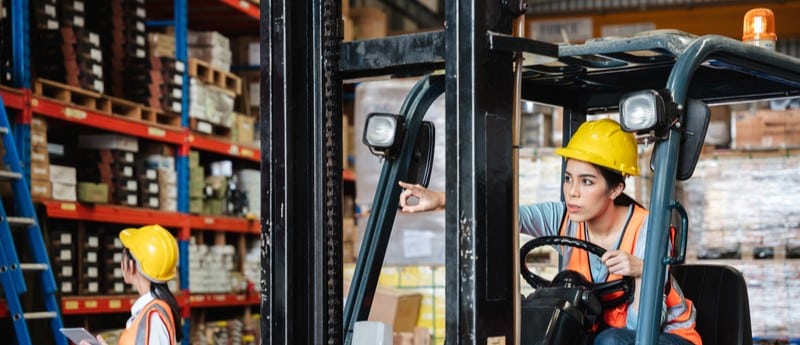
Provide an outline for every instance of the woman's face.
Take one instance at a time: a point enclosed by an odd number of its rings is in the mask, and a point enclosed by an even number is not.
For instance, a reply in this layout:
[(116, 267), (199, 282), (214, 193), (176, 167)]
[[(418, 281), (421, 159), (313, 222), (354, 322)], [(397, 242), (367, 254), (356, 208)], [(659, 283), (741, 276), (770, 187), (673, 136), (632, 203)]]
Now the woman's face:
[(564, 178), (563, 191), (569, 215), (572, 220), (578, 222), (589, 221), (597, 217), (607, 210), (613, 202), (612, 194), (608, 189), (608, 185), (597, 167), (589, 163), (583, 161), (572, 159), (568, 159), (566, 166), (566, 170)]

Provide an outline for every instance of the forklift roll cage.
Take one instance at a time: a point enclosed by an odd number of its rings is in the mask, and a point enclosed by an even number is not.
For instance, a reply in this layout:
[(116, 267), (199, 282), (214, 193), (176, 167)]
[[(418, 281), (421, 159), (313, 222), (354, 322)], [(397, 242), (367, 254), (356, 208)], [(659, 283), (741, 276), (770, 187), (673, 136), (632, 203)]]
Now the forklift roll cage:
[[(341, 242), (341, 104), (342, 80), (372, 76), (425, 75), (444, 68), (444, 75), (424, 77), (417, 97), (409, 97), (403, 111), (414, 121), (420, 121), (436, 92), (445, 94), (446, 106), (446, 304), (447, 344), (515, 344), (518, 340), (518, 277), (514, 276), (517, 252), (513, 247), (518, 230), (513, 228), (511, 129), (514, 52), (521, 52), (556, 58), (556, 63), (524, 65), (521, 90), (523, 99), (563, 107), (564, 143), (589, 114), (618, 111), (620, 97), (630, 91), (653, 89), (667, 93), (681, 116), (690, 99), (710, 105), (800, 96), (800, 60), (717, 35), (696, 37), (674, 32), (657, 32), (632, 38), (595, 40), (580, 44), (555, 45), (510, 36), (511, 22), (516, 16), (514, 1), (446, 1), (446, 29), (439, 31), (341, 43), (339, 1), (308, 0), (301, 2), (271, 0), (262, 2), (262, 169), (262, 333), (266, 344), (340, 344), (349, 340), (354, 322), (367, 318), (397, 206), (400, 180), (408, 166), (408, 159), (386, 160), (365, 232), (346, 308), (342, 303)], [(653, 344), (660, 331), (660, 309), (667, 263), (668, 231), (648, 231), (636, 344)], [(653, 178), (648, 227), (667, 230), (675, 204), (674, 193), (682, 142), (680, 129), (673, 127), (655, 145), (652, 155)], [(414, 129), (406, 131), (407, 142), (413, 143)]]

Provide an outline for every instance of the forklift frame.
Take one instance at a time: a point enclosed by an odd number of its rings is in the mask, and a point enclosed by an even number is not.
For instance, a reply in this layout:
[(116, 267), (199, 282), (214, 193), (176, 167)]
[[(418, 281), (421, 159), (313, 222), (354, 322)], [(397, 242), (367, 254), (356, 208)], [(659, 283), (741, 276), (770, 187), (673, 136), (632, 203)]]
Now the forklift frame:
[[(365, 273), (350, 289), (361, 295), (345, 317), (342, 299), (341, 104), (343, 80), (377, 76), (424, 75), (443, 68), (445, 73), (447, 205), (446, 210), (446, 338), (448, 344), (518, 344), (518, 279), (514, 275), (518, 250), (512, 246), (519, 230), (513, 229), (512, 118), (514, 53), (522, 52), (558, 58), (558, 64), (525, 65), (522, 76), (522, 99), (564, 107), (564, 143), (589, 114), (616, 111), (621, 94), (640, 89), (665, 90), (681, 110), (690, 98), (713, 104), (800, 96), (800, 60), (720, 36), (691, 37), (677, 33), (660, 33), (619, 40), (596, 40), (583, 44), (559, 46), (510, 36), (514, 19), (524, 11), (524, 1), (445, 1), (445, 30), (343, 43), (340, 0), (270, 0), (261, 2), (261, 43), (262, 223), (262, 344), (343, 344), (353, 322), (367, 317), (383, 257), (359, 255), (357, 269)], [(648, 231), (637, 344), (653, 344), (659, 332), (661, 300), (667, 260), (668, 232)], [(653, 151), (654, 175), (648, 222), (651, 228), (667, 229), (672, 210), (681, 135), (674, 127)], [(378, 197), (389, 208), (397, 201), (395, 191), (391, 187)], [(373, 236), (388, 236), (392, 224), (366, 229)], [(385, 185), (400, 189), (394, 181)]]

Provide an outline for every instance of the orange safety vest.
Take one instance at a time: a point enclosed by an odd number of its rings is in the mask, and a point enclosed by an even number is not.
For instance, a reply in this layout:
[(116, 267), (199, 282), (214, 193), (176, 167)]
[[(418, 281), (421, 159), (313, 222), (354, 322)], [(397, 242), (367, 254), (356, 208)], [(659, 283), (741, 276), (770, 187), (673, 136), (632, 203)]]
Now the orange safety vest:
[[(647, 217), (649, 211), (634, 204), (634, 209), (623, 232), (623, 236), (620, 242), (618, 250), (634, 253), (636, 246), (636, 241)], [(593, 281), (588, 252), (584, 250), (572, 250), (566, 268), (581, 273), (588, 281)], [(678, 323), (685, 322), (693, 318), (693, 305), (692, 301), (684, 297), (674, 289), (669, 289), (666, 298), (666, 304), (668, 309), (685, 301), (687, 308), (683, 313), (672, 319), (667, 320), (667, 323), (673, 322)], [(628, 303), (624, 303), (612, 309), (603, 310), (603, 321), (608, 325), (615, 328), (621, 328), (626, 327)], [(690, 326), (671, 329), (667, 332), (680, 336), (695, 345), (701, 345), (702, 341), (695, 328), (696, 323), (692, 322)], [(585, 241), (585, 224), (582, 222), (578, 224), (574, 237)], [(566, 213), (559, 234), (565, 234), (568, 226)], [(609, 274), (606, 281), (622, 279), (621, 275)], [(613, 299), (623, 293), (618, 292), (608, 297)]]
[(166, 326), (170, 339), (170, 344), (175, 345), (175, 333), (171, 309), (167, 303), (159, 299), (155, 299), (144, 307), (134, 320), (132, 324), (121, 333), (118, 345), (143, 345), (148, 343), (150, 332), (150, 317), (152, 313), (156, 313), (161, 319)]

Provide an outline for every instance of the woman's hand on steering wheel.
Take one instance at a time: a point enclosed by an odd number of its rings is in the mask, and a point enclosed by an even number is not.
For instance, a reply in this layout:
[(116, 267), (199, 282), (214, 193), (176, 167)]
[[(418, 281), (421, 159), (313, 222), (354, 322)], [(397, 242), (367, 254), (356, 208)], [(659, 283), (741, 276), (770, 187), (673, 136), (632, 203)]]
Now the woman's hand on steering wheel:
[(642, 274), (643, 261), (639, 258), (625, 251), (615, 250), (609, 250), (602, 255), (601, 260), (608, 268), (610, 274), (639, 278)]

